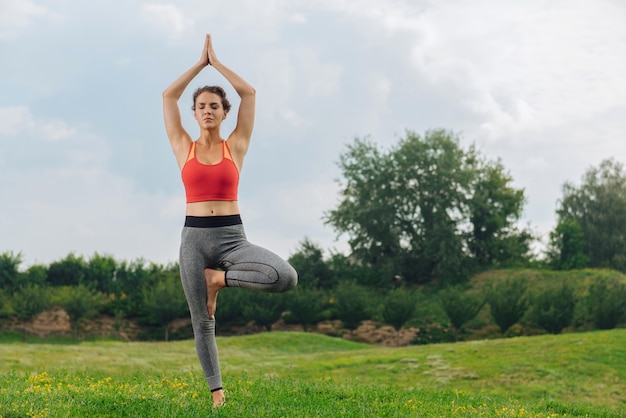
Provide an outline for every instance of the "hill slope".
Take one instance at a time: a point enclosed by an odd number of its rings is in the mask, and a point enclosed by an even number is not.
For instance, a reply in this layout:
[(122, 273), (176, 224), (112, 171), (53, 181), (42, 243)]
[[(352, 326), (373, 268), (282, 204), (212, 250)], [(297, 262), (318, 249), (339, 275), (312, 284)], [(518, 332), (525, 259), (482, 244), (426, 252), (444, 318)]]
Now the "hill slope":
[[(468, 393), (490, 393), (514, 397), (521, 400), (545, 399), (568, 403), (596, 405), (626, 411), (626, 329), (610, 331), (554, 335), (395, 348), (375, 347), (312, 333), (274, 332), (238, 337), (218, 338), (225, 384), (242, 376), (260, 376), (285, 377), (307, 381), (330, 379), (336, 385), (363, 384), (391, 388), (396, 391), (438, 390), (453, 390)], [(192, 340), (166, 343), (87, 342), (76, 345), (32, 344), (13, 343), (0, 345), (0, 373), (17, 372), (33, 373), (46, 372), (94, 373), (110, 376), (133, 375), (157, 371), (163, 373), (200, 372)]]

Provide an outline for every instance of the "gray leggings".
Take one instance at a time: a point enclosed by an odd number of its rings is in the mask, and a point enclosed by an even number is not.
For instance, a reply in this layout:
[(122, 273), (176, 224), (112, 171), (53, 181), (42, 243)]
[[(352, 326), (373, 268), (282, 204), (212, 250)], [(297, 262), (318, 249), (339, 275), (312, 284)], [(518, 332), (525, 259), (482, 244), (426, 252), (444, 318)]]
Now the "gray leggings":
[[(188, 226), (191, 217), (187, 217), (186, 225), (182, 231), (180, 253), (180, 275), (190, 312), (197, 354), (204, 372), (208, 385), (212, 392), (222, 388), (222, 384), (217, 347), (215, 337), (215, 319), (210, 319), (207, 308), (207, 292), (204, 274), (205, 268), (218, 268), (226, 271), (226, 287), (240, 287), (269, 292), (283, 292), (294, 288), (297, 283), (297, 273), (287, 262), (272, 252), (248, 242), (239, 216), (196, 218), (201, 226)], [(214, 226), (219, 219), (226, 220), (225, 226)], [(203, 225), (203, 220), (208, 220), (210, 226)]]

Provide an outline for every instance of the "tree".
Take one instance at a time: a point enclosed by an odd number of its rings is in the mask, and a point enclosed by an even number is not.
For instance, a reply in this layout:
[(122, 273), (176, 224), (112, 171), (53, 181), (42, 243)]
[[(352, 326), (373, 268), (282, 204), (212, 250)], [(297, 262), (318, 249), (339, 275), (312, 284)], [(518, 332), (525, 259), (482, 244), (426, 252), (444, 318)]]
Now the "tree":
[(47, 278), (48, 282), (51, 286), (76, 286), (84, 284), (84, 280), (86, 268), (86, 264), (82, 256), (76, 256), (71, 252), (66, 258), (54, 262), (49, 265)]
[(26, 335), (26, 322), (30, 321), (37, 315), (47, 309), (50, 305), (49, 289), (43, 288), (36, 285), (29, 285), (20, 288), (13, 295), (12, 301), (14, 311), (19, 320), (22, 321), (22, 340), (25, 341)]
[(376, 266), (399, 256), (399, 237), (401, 230), (395, 219), (395, 196), (400, 185), (394, 178), (391, 155), (381, 153), (372, 143), (357, 138), (345, 154), (341, 154), (339, 164), (345, 178), (345, 184), (341, 193), (343, 199), (337, 208), (326, 215), (326, 221), (340, 233), (349, 234), (349, 242), (354, 256), (368, 265)]
[(78, 337), (78, 331), (83, 320), (96, 314), (99, 307), (102, 303), (102, 295), (99, 293), (90, 289), (83, 285), (71, 286), (64, 287), (59, 290), (58, 303), (66, 312), (69, 316), (74, 342)]
[(152, 286), (150, 277), (152, 273), (146, 266), (146, 262), (142, 259), (139, 259), (129, 262), (124, 261), (118, 264), (115, 276), (115, 305), (112, 311), (122, 311), (126, 317), (137, 317), (143, 314), (142, 310), (144, 301), (144, 289), (149, 288)]
[(411, 132), (388, 152), (381, 151), (371, 142), (357, 138), (340, 157), (339, 165), (344, 177), (341, 187), (341, 201), (337, 207), (325, 214), (325, 221), (340, 234), (347, 234), (353, 257), (379, 272), (381, 277), (392, 271), (406, 279), (410, 283), (424, 283), (436, 278), (451, 281), (459, 281), (468, 277), (467, 262), (474, 258), (483, 267), (494, 264), (501, 265), (525, 259), (531, 237), (528, 233), (521, 233), (513, 226), (521, 215), (524, 200), (523, 191), (513, 189), (509, 184), (513, 181), (500, 164), (484, 160), (473, 147), (462, 149), (458, 138), (449, 132), (439, 130), (427, 132), (423, 137)]
[(395, 273), (390, 273), (394, 270), (392, 265), (386, 270), (380, 266), (378, 269), (374, 269), (353, 257), (337, 252), (332, 252), (327, 262), (333, 278), (333, 285), (325, 290), (335, 288), (337, 283), (347, 281), (355, 281), (362, 285), (377, 288), (389, 286), (389, 284), (392, 280)]
[(440, 304), (442, 308), (446, 313), (451, 323), (455, 329), (455, 340), (459, 341), (459, 334), (466, 323), (474, 318), (486, 303), (485, 299), (475, 294), (465, 292), (458, 285), (441, 290), (438, 295)]
[(95, 253), (86, 263), (84, 275), (84, 284), (101, 292), (109, 294), (115, 293), (116, 287), (115, 279), (116, 277), (117, 263), (112, 256), (102, 255)]
[(156, 284), (144, 293), (144, 302), (145, 318), (149, 323), (162, 326), (164, 329), (164, 341), (169, 341), (169, 334), (171, 322), (176, 319), (189, 316), (189, 312), (187, 302), (178, 276), (173, 274), (161, 274)]
[(0, 254), (0, 288), (10, 292), (16, 291), (19, 286), (19, 267), (22, 261), (22, 257), (20, 253), (16, 254), (12, 252), (7, 252)]
[[(588, 260), (588, 267), (615, 269), (626, 273), (626, 173), (622, 164), (612, 159), (608, 159), (601, 162), (599, 166), (589, 168), (583, 176), (582, 184), (578, 187), (568, 181), (563, 187), (563, 196), (557, 209), (558, 225), (573, 227), (565, 221), (576, 221), (582, 231), (583, 251)], [(566, 257), (570, 249), (565, 247), (566, 243), (562, 243), (561, 248), (557, 247), (557, 251), (564, 252)], [(571, 240), (576, 241), (578, 235), (574, 233)], [(555, 235), (559, 235), (558, 230)]]
[(540, 290), (533, 298), (529, 314), (530, 320), (534, 323), (552, 334), (557, 334), (561, 333), (563, 329), (570, 325), (573, 319), (574, 311), (576, 300), (573, 289), (567, 282), (563, 282), (560, 286), (549, 286)]
[(589, 264), (589, 259), (585, 254), (585, 237), (579, 222), (575, 219), (569, 219), (565, 218), (559, 220), (558, 224), (550, 234), (550, 242), (547, 253), (547, 260), (550, 267), (556, 270), (565, 270), (580, 269), (585, 267)]
[(352, 281), (341, 282), (334, 290), (335, 302), (335, 309), (338, 318), (351, 333), (359, 326), (362, 321), (370, 317), (370, 313), (371, 299), (365, 288)]
[(298, 287), (325, 289), (332, 288), (334, 285), (333, 274), (323, 257), (323, 253), (322, 249), (307, 238), (300, 242), (299, 249), (288, 260), (291, 265), (295, 268), (298, 273)]
[(397, 334), (397, 345), (399, 345), (399, 341), (400, 331), (409, 320), (415, 315), (417, 300), (413, 291), (406, 290), (401, 288), (397, 288), (388, 292), (384, 300), (383, 305), (382, 315), (384, 322), (394, 327)]
[(515, 189), (510, 185), (513, 181), (500, 162), (490, 162), (480, 160), (474, 181), (471, 187), (471, 197), (469, 201), (469, 216), (472, 227), (471, 233), (468, 239), (468, 245), (476, 264), (478, 268), (483, 269), (493, 267), (505, 267), (525, 264), (529, 261), (530, 243), (533, 237), (529, 231), (516, 227), (516, 223), (520, 219), (525, 201), (523, 189)]
[(306, 332), (310, 326), (315, 325), (320, 322), (322, 313), (326, 304), (326, 297), (321, 291), (313, 289), (302, 288), (298, 286), (294, 291), (290, 292), (286, 302), (290, 320), (298, 324), (302, 325), (304, 331)]
[(47, 277), (48, 267), (44, 265), (34, 264), (29, 267), (23, 275), (21, 282), (25, 285), (37, 286), (44, 287), (47, 285)]
[(487, 295), (487, 299), (493, 319), (499, 327), (503, 334), (513, 325), (522, 319), (528, 308), (527, 287), (527, 280), (522, 278), (504, 280), (497, 284), (492, 286)]

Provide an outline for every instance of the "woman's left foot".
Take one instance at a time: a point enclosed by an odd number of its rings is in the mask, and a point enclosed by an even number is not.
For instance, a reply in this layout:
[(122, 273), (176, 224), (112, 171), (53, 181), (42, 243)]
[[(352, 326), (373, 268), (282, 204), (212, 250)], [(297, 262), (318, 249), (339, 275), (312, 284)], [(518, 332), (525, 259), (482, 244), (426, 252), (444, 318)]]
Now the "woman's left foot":
[(222, 390), (218, 390), (218, 391), (212, 393), (214, 402), (213, 407), (213, 409), (219, 408), (224, 406), (225, 404), (225, 398), (224, 394)]

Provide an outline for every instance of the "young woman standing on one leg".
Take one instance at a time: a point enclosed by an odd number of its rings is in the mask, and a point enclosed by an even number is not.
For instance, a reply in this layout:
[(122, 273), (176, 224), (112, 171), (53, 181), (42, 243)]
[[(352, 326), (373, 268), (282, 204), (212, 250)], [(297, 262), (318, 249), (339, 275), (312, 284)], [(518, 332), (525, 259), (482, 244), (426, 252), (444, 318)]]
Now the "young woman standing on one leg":
[[(185, 225), (181, 235), (180, 264), (181, 280), (190, 310), (197, 353), (216, 406), (223, 404), (224, 396), (215, 336), (215, 316), (218, 291), (226, 287), (242, 287), (271, 292), (283, 292), (297, 285), (297, 273), (286, 261), (269, 251), (248, 242), (242, 224), (237, 199), (239, 176), (250, 141), (255, 117), (255, 89), (218, 60), (213, 49), (211, 36), (207, 34), (200, 60), (177, 79), (163, 93), (163, 106), (166, 130), (182, 176), (187, 198)], [(178, 102), (188, 84), (208, 65), (216, 69), (233, 87), (241, 99), (234, 131), (224, 141), (220, 132), (221, 123), (229, 114), (230, 104), (223, 89), (216, 86), (201, 87), (194, 93), (192, 109), (200, 130), (199, 138), (195, 142), (182, 126)]]

